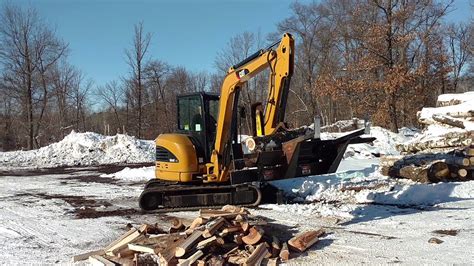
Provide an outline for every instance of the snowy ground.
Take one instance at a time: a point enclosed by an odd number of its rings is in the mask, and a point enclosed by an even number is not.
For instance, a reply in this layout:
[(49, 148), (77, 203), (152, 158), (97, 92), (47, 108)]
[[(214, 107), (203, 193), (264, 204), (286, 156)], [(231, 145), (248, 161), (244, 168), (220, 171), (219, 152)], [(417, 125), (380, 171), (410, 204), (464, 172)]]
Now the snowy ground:
[[(318, 243), (305, 253), (290, 261), (290, 264), (361, 264), (365, 263), (378, 264), (394, 263), (415, 264), (471, 264), (474, 260), (474, 181), (431, 184), (421, 184), (406, 180), (396, 180), (383, 176), (379, 173), (377, 157), (383, 154), (399, 154), (394, 147), (398, 143), (408, 141), (416, 133), (409, 129), (402, 129), (400, 134), (395, 134), (379, 127), (372, 127), (370, 135), (377, 138), (373, 145), (361, 144), (349, 146), (338, 172), (334, 174), (274, 181), (274, 185), (280, 188), (297, 203), (278, 205), (268, 203), (250, 211), (254, 214), (266, 217), (283, 238), (288, 238), (293, 234), (303, 230), (324, 227), (328, 233)], [(144, 183), (154, 175), (154, 146), (153, 141), (143, 141), (127, 135), (105, 136), (94, 133), (72, 133), (63, 140), (35, 151), (0, 152), (0, 264), (11, 265), (69, 263), (72, 256), (104, 247), (127, 230), (126, 224), (156, 223), (166, 229), (171, 215), (181, 217), (188, 221), (197, 216), (197, 212), (182, 212), (163, 214), (140, 213), (137, 200)], [(444, 242), (440, 244), (428, 243), (434, 237)], [(123, 164), (140, 163), (132, 166)]]
[[(268, 218), (283, 235), (289, 235), (298, 231), (322, 226), (329, 232), (322, 240), (307, 252), (290, 262), (295, 264), (306, 263), (344, 263), (348, 264), (379, 263), (470, 264), (474, 259), (474, 254), (470, 248), (474, 243), (474, 182), (425, 185), (404, 181), (396, 181), (380, 176), (377, 172), (377, 159), (359, 160), (345, 159), (338, 174), (274, 182), (280, 187), (307, 202), (299, 204), (275, 205), (263, 205), (251, 212)], [(157, 223), (165, 227), (171, 215), (190, 219), (196, 216), (197, 212), (183, 212), (163, 214), (144, 214), (139, 212), (136, 201), (143, 184), (138, 175), (131, 179), (121, 179), (119, 175), (106, 175), (121, 169), (91, 168), (64, 168), (61, 173), (20, 172), (21, 176), (14, 176), (15, 172), (0, 177), (0, 242), (0, 264), (68, 263), (73, 255), (103, 247), (126, 230), (126, 223), (139, 224), (144, 222)], [(121, 172), (138, 173), (152, 176), (152, 168), (138, 168), (138, 170), (129, 169)], [(439, 244), (427, 243), (433, 236), (445, 242)]]

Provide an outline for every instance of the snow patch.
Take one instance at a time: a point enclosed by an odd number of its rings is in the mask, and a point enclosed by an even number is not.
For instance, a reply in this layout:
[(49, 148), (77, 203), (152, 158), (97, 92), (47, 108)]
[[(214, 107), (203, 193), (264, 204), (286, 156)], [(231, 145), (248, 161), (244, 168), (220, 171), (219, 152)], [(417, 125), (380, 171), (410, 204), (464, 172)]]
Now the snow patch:
[(155, 146), (153, 141), (139, 140), (132, 136), (120, 134), (113, 136), (105, 136), (92, 132), (78, 133), (73, 131), (62, 140), (36, 150), (24, 151), (0, 152), (0, 158), (1, 168), (10, 169), (20, 167), (37, 168), (44, 167), (77, 166), (124, 163), (141, 163), (154, 161), (154, 150)]
[(425, 184), (413, 183), (415, 184), (407, 184), (399, 183), (394, 186), (388, 191), (377, 192), (375, 191), (364, 191), (356, 195), (357, 203), (372, 203), (398, 205), (415, 206), (431, 206), (446, 202), (457, 201), (463, 199), (469, 199), (474, 197), (474, 181), (470, 181), (468, 182), (453, 182), (447, 183)]
[(132, 168), (127, 167), (120, 171), (115, 173), (109, 174), (103, 174), (99, 177), (110, 177), (119, 179), (127, 181), (136, 181), (138, 182), (143, 181), (147, 181), (151, 179), (155, 178), (155, 166), (150, 166), (152, 167)]

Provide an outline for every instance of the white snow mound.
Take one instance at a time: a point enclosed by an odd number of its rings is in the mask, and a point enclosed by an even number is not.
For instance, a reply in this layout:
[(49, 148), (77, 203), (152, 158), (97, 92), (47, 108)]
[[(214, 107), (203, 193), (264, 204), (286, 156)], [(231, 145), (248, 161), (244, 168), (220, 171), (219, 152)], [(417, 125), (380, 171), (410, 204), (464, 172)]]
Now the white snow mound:
[(73, 131), (62, 140), (36, 150), (24, 151), (0, 152), (0, 168), (9, 169), (20, 167), (37, 168), (48, 167), (71, 166), (81, 166), (105, 164), (126, 163), (141, 163), (154, 161), (154, 141), (149, 141), (136, 139), (135, 137), (121, 134), (113, 136), (105, 136), (92, 132), (78, 133)]
[(155, 166), (150, 166), (152, 167), (132, 168), (127, 167), (120, 171), (112, 174), (104, 174), (99, 177), (111, 177), (127, 181), (147, 181), (151, 179), (155, 178)]

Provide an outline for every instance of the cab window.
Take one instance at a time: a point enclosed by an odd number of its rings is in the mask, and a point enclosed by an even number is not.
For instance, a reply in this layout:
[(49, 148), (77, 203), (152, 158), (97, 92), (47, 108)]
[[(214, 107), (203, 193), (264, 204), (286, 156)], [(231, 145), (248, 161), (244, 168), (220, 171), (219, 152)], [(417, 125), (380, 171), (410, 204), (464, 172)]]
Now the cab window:
[(189, 97), (185, 97), (179, 98), (178, 102), (179, 112), (178, 122), (180, 130), (199, 131), (203, 131), (203, 117), (200, 96), (191, 96)]
[(209, 100), (209, 113), (211, 117), (211, 123), (213, 123), (215, 124), (218, 118), (219, 102), (219, 101), (217, 98), (216, 100), (212, 99), (213, 100)]

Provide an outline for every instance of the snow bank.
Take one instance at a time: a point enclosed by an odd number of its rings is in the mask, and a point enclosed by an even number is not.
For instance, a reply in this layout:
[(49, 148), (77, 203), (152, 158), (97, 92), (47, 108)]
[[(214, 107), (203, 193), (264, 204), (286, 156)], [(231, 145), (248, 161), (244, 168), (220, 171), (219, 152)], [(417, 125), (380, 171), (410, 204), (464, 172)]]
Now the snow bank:
[(127, 167), (120, 171), (115, 173), (109, 174), (104, 174), (99, 177), (110, 177), (119, 179), (127, 181), (134, 181), (138, 182), (143, 181), (147, 181), (151, 179), (155, 178), (155, 166), (150, 166), (152, 167), (132, 168)]
[(104, 136), (93, 132), (79, 133), (73, 131), (62, 140), (58, 142), (36, 150), (4, 152), (0, 153), (0, 168), (30, 167), (33, 168), (50, 167), (67, 166), (77, 166), (120, 163), (131, 163), (154, 162), (154, 141), (139, 140), (132, 136), (120, 134), (113, 136)]
[[(275, 181), (271, 183), (281, 189), (289, 196), (294, 198), (295, 201), (304, 202), (340, 203), (345, 204), (365, 204), (370, 203), (385, 204), (405, 206), (430, 206), (445, 202), (456, 201), (462, 199), (474, 198), (474, 181), (464, 182), (457, 182), (430, 184), (422, 184), (407, 180), (399, 180), (390, 178), (382, 175), (377, 167), (373, 165), (360, 171), (349, 171), (325, 175)], [(306, 207), (302, 212), (309, 211), (306, 209), (319, 209), (323, 207), (314, 206), (312, 207)]]

